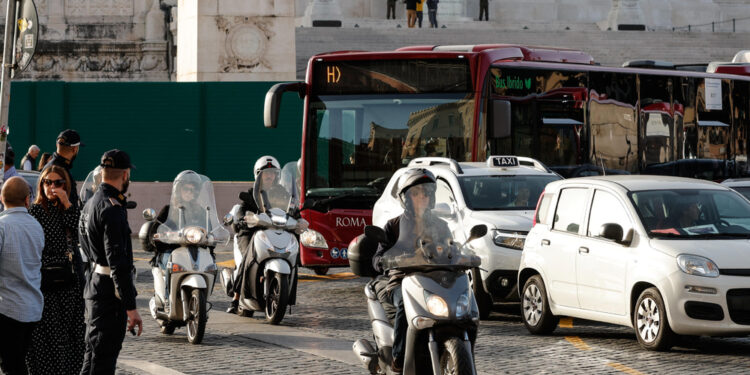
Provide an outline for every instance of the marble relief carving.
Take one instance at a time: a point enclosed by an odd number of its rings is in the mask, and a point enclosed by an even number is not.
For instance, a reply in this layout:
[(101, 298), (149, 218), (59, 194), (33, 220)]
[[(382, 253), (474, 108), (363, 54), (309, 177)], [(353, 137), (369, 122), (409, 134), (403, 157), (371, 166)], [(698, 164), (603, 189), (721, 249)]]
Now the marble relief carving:
[(217, 16), (216, 21), (217, 27), (225, 36), (224, 48), (219, 57), (220, 72), (251, 72), (260, 66), (266, 69), (272, 69), (270, 62), (264, 57), (271, 39), (275, 34), (271, 29), (271, 22), (260, 17), (229, 17)]
[(65, 0), (65, 14), (69, 16), (133, 16), (134, 12), (133, 0)]

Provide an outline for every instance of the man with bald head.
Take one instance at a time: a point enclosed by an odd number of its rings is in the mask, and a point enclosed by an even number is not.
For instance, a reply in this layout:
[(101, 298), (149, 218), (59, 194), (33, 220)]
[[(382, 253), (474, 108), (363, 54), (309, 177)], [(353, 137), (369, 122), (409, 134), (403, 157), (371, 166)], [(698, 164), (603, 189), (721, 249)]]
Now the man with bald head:
[(41, 319), (43, 307), (43, 296), (40, 289), (41, 283), (41, 258), (44, 245), (44, 233), (40, 224), (26, 211), (30, 204), (30, 187), (22, 177), (11, 177), (3, 183), (0, 198), (6, 209), (0, 213), (0, 330), (5, 338), (14, 338), (0, 340), (0, 369), (6, 374), (27, 374), (25, 358), (34, 325)]

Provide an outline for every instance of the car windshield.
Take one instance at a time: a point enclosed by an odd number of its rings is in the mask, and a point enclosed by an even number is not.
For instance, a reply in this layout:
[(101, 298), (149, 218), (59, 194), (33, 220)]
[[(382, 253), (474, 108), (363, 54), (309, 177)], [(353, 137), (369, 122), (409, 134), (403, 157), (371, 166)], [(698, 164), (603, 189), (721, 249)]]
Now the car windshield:
[(497, 175), (493, 176), (471, 176), (459, 177), (459, 181), (464, 198), (468, 207), (473, 210), (534, 210), (539, 197), (547, 184), (560, 179), (557, 175)]
[(731, 187), (735, 190), (747, 198), (750, 199), (750, 187)]
[[(464, 246), (453, 241), (453, 237), (449, 228), (449, 223), (459, 222), (456, 214), (450, 210), (436, 208), (434, 209), (426, 209), (420, 217), (414, 214), (404, 214), (399, 222), (399, 236), (397, 241), (389, 250), (385, 252), (381, 260), (384, 269), (409, 268), (427, 269), (432, 268), (450, 268), (454, 267), (463, 268), (478, 267), (481, 259)], [(420, 194), (425, 199), (430, 199), (423, 193), (416, 193), (414, 199), (419, 199)], [(416, 186), (431, 186), (434, 193), (434, 183), (429, 183)]]
[(472, 93), (433, 93), (429, 94), (330, 95), (319, 95), (310, 99), (308, 140), (305, 144), (306, 159), (305, 186), (306, 198), (328, 198), (340, 196), (349, 196), (355, 199), (338, 199), (334, 202), (340, 207), (353, 208), (358, 203), (370, 208), (382, 192), (393, 173), (416, 157), (431, 156), (449, 157), (459, 161), (466, 160), (470, 152), (470, 141), (473, 136), (474, 99)]
[(642, 223), (651, 237), (750, 237), (750, 203), (737, 193), (730, 190), (720, 190), (706, 189), (702, 190), (684, 189), (675, 190), (657, 190), (634, 192), (630, 194)]

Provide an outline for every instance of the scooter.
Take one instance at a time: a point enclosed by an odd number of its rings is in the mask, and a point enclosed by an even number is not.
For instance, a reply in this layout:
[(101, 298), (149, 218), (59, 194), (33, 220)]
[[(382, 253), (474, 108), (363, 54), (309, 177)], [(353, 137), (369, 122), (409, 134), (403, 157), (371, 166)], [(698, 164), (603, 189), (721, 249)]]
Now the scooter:
[[(142, 216), (147, 220), (139, 234), (140, 239), (152, 239), (159, 252), (157, 256), (157, 266), (152, 268), (154, 284), (154, 295), (149, 302), (149, 307), (152, 317), (159, 322), (163, 334), (173, 334), (177, 327), (187, 326), (187, 339), (192, 344), (200, 344), (203, 338), (208, 317), (209, 305), (207, 298), (212, 293), (218, 270), (211, 249), (218, 244), (225, 244), (229, 238), (229, 232), (220, 225), (216, 212), (212, 183), (207, 177), (191, 171), (183, 171), (175, 178), (167, 219), (163, 222), (159, 222), (153, 209), (145, 209)], [(189, 192), (184, 191), (193, 189), (192, 198)]]
[[(443, 241), (433, 237), (419, 237), (402, 227), (397, 244), (386, 252), (381, 260), (384, 269), (398, 269), (406, 274), (401, 285), (407, 324), (406, 345), (402, 374), (476, 374), (473, 355), (479, 320), (479, 313), (476, 301), (471, 289), (466, 271), (479, 266), (481, 260), (464, 247), (449, 240)], [(364, 234), (354, 239), (350, 245), (350, 264), (355, 274), (375, 278), (364, 287), (375, 344), (365, 339), (357, 340), (353, 345), (354, 352), (371, 374), (392, 374), (392, 350), (394, 339), (394, 328), (378, 296), (378, 289), (385, 286), (387, 279), (377, 278), (371, 262), (378, 243), (385, 241), (385, 233), (380, 227), (367, 226)], [(488, 230), (485, 225), (479, 225), (472, 228), (469, 241), (484, 236)], [(445, 233), (444, 238), (450, 238), (450, 233)]]
[[(246, 248), (241, 248), (239, 237), (234, 235), (234, 257), (236, 266), (234, 270), (224, 268), (221, 272), (221, 281), (228, 295), (232, 296), (233, 284), (241, 280), (238, 314), (250, 317), (257, 311), (264, 311), (268, 322), (275, 325), (281, 323), (288, 306), (296, 304), (296, 293), (298, 274), (298, 265), (299, 243), (295, 234), (300, 234), (308, 228), (307, 220), (294, 218), (298, 205), (292, 176), (278, 176), (278, 169), (264, 169), (259, 175), (253, 189), (253, 197), (261, 213), (241, 212), (241, 206), (236, 204), (224, 220), (224, 224), (240, 223), (256, 230)], [(248, 199), (248, 193), (242, 193), (240, 199)], [(277, 174), (272, 178), (263, 178), (267, 174)], [(280, 174), (288, 173), (285, 168)], [(263, 183), (273, 179), (273, 183)]]

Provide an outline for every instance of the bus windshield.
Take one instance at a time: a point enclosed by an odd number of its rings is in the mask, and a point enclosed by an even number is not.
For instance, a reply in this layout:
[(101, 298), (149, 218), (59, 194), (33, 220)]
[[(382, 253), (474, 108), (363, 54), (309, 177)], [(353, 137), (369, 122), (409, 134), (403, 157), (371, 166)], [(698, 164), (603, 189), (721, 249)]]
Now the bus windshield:
[(470, 142), (473, 135), (474, 97), (470, 92), (457, 93), (392, 94), (370, 95), (321, 95), (310, 98), (308, 120), (309, 125), (305, 152), (307, 156), (305, 185), (306, 197), (334, 197), (344, 195), (369, 197), (373, 199), (359, 199), (363, 206), (371, 206), (381, 193), (393, 173), (416, 157), (429, 156), (449, 157), (459, 161), (471, 160)]

